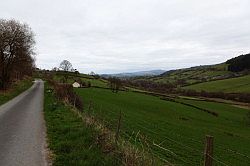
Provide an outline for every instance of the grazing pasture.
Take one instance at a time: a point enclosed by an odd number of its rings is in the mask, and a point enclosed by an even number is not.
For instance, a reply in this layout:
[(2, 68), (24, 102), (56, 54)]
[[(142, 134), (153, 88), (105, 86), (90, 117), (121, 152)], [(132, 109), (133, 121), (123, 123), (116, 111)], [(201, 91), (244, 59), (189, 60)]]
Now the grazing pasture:
[(247, 119), (247, 114), (249, 110), (244, 109), (225, 104), (219, 103), (182, 99), (178, 102), (186, 103), (218, 113), (217, 117), (193, 107), (188, 106), (180, 103), (162, 100), (158, 97), (132, 92), (126, 92), (112, 93), (111, 90), (96, 88), (86, 88), (84, 89), (76, 89), (76, 91), (84, 100), (85, 106), (85, 110), (94, 115), (105, 123), (111, 129), (116, 130), (117, 126), (117, 121), (120, 111), (122, 112), (121, 131), (121, 136), (142, 149), (148, 147), (152, 150), (152, 154), (164, 162), (168, 162), (179, 165), (203, 165), (204, 141), (206, 135), (210, 135), (214, 136), (214, 165), (250, 165), (250, 160), (249, 156), (250, 152), (250, 126)]
[[(75, 75), (77, 74), (71, 75), (68, 74), (67, 84), (68, 83), (73, 84), (76, 80), (80, 80), (83, 81), (87, 86), (89, 82), (91, 86), (104, 87), (108, 87), (108, 85), (107, 81), (100, 78), (97, 78), (99, 79), (93, 77), (93, 76), (81, 74)], [(61, 82), (61, 79), (62, 81), (64, 77), (63, 74), (59, 73), (54, 76), (54, 79), (59, 82)]]
[(196, 84), (189, 86), (185, 87), (185, 89), (191, 89), (199, 91), (204, 90), (210, 92), (217, 92), (221, 91), (221, 92), (240, 93), (250, 93), (250, 75), (248, 75), (246, 76), (240, 77), (227, 79), (215, 81), (208, 82)]

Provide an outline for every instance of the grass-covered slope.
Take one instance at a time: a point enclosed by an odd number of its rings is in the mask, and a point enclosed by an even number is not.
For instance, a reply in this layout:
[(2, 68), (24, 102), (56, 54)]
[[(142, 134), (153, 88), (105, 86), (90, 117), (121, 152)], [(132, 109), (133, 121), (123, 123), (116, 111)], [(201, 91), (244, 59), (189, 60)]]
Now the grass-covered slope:
[(250, 75), (246, 75), (248, 76), (245, 76), (234, 78), (227, 79), (215, 81), (208, 82), (196, 84), (189, 86), (185, 87), (185, 89), (192, 89), (198, 91), (205, 90), (203, 91), (214, 92), (228, 92), (232, 93), (236, 92), (239, 93), (250, 93)]
[[(75, 82), (75, 80), (79, 80), (79, 79), (86, 83), (86, 86), (89, 82), (91, 85), (91, 86), (104, 87), (108, 87), (107, 82), (107, 81), (100, 78), (96, 78), (92, 76), (84, 74), (72, 74), (66, 73), (68, 76), (67, 83), (70, 83), (71, 84)], [(64, 73), (58, 73), (54, 75), (54, 79), (59, 82), (64, 78)]]
[(30, 78), (26, 79), (25, 79), (17, 82), (12, 85), (12, 87), (6, 91), (0, 91), (0, 105), (3, 104), (8, 101), (17, 96), (21, 93), (29, 88), (33, 83), (32, 84), (32, 79)]
[[(105, 120), (112, 129), (116, 130), (117, 120), (121, 110), (122, 114), (121, 132), (123, 137), (129, 139), (133, 144), (137, 144), (140, 140), (139, 135), (147, 139), (153, 154), (166, 161), (179, 165), (202, 165), (203, 159), (204, 144), (203, 141), (206, 134), (212, 135), (215, 139), (214, 152), (214, 157), (218, 160), (230, 165), (250, 165), (250, 159), (242, 155), (250, 153), (250, 133), (249, 131), (250, 127), (247, 123), (246, 117), (248, 110), (238, 108), (225, 104), (201, 101), (181, 100), (183, 102), (187, 102), (196, 106), (216, 112), (219, 116), (217, 117), (189, 106), (169, 101), (165, 101), (153, 96), (131, 92), (126, 92), (112, 93), (110, 90), (91, 88), (85, 89), (76, 89), (77, 93), (85, 99), (85, 106), (88, 108), (90, 104), (93, 108), (92, 112), (98, 117)], [(160, 147), (156, 146), (157, 143)], [(214, 161), (218, 165), (219, 163)]]
[(224, 63), (220, 64), (207, 66), (200, 66), (183, 69), (180, 69), (166, 72), (159, 76), (150, 78), (149, 80), (156, 82), (167, 83), (178, 83), (178, 79), (179, 80), (185, 81), (185, 84), (191, 84), (199, 82), (203, 82), (217, 79), (222, 78), (226, 78), (230, 77), (233, 73), (227, 70), (227, 67), (228, 65)]

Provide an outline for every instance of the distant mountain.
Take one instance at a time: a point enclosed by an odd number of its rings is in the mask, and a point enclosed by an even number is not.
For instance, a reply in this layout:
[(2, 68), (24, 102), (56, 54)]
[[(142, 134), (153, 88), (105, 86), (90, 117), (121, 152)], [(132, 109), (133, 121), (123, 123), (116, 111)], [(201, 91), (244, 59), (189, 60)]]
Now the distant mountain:
[(120, 77), (118, 78), (131, 77), (146, 76), (155, 76), (160, 75), (165, 72), (167, 71), (164, 70), (152, 70), (148, 71), (141, 71), (135, 72), (125, 73), (109, 74), (104, 74), (100, 76), (107, 77)]

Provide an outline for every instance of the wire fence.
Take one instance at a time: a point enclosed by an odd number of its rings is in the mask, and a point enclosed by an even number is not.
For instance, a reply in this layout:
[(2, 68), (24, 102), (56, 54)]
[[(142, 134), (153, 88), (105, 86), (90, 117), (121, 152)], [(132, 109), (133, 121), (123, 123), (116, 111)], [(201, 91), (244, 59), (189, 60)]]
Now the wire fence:
[[(146, 121), (135, 123), (134, 127), (141, 129), (137, 131), (131, 131), (131, 126), (123, 126), (124, 119), (123, 117), (121, 124), (122, 128), (119, 134), (123, 137), (129, 142), (140, 148), (142, 151), (146, 151), (159, 160), (168, 165), (190, 165), (194, 164), (199, 165), (204, 165), (205, 161), (205, 156), (209, 157), (213, 161), (214, 165), (220, 165), (227, 166), (231, 165), (230, 161), (227, 161), (227, 158), (224, 156), (229, 156), (233, 157), (239, 161), (239, 165), (250, 165), (250, 156), (234, 149), (228, 148), (225, 145), (217, 143), (213, 146), (215, 152), (221, 152), (220, 157), (217, 153), (213, 155), (207, 154), (204, 149), (205, 145), (205, 139), (200, 140), (186, 135), (181, 135), (173, 131), (169, 131), (167, 134), (168, 136), (165, 134), (163, 139), (161, 140), (153, 138), (149, 138), (145, 136), (150, 133), (156, 136), (161, 136), (162, 138), (162, 133), (159, 133), (152, 128), (148, 128), (142, 125), (147, 122)], [(109, 119), (104, 116), (100, 116), (102, 111), (101, 107), (97, 108), (93, 108), (93, 110), (88, 111), (95, 116), (98, 116), (98, 118), (108, 129), (115, 130), (117, 126), (117, 119)], [(108, 115), (109, 114), (113, 117), (118, 117), (117, 111), (109, 111)], [(182, 149), (180, 150), (176, 149)]]
[[(174, 158), (178, 161), (182, 161), (183, 164), (191, 164), (188, 160), (194, 156), (194, 153), (200, 158), (198, 162), (195, 164), (204, 165), (204, 156), (207, 155), (211, 158), (216, 165), (221, 165), (228, 166), (231, 164), (227, 161), (225, 161), (221, 158), (213, 156), (207, 154), (203, 151), (200, 150), (202, 149), (195, 148), (182, 142), (173, 139), (169, 137), (165, 137), (161, 142), (157, 143), (151, 140), (151, 144), (155, 147), (153, 149), (159, 149), (165, 153), (170, 154), (171, 157), (165, 158), (160, 156), (159, 153), (155, 155), (158, 158), (162, 161), (166, 162), (168, 164), (171, 162), (167, 159), (173, 157)], [(217, 145), (213, 148), (216, 149), (221, 150), (225, 152), (229, 153), (235, 157), (243, 157), (247, 160), (250, 159), (249, 157), (248, 155), (239, 152), (231, 149), (230, 148), (226, 148), (222, 145), (216, 144)], [(162, 145), (171, 145), (171, 143), (176, 145), (184, 151), (190, 152), (190, 157), (185, 157), (181, 156), (172, 149)], [(204, 146), (204, 141), (202, 141), (187, 137), (184, 137), (178, 134), (175, 134), (175, 136), (179, 137), (182, 139), (186, 139), (196, 143)], [(156, 133), (142, 126), (141, 127), (142, 129), (151, 132)], [(134, 132), (130, 135), (127, 132), (126, 135), (131, 139)], [(250, 164), (250, 160), (247, 162), (249, 163), (243, 163), (243, 165), (248, 165)], [(154, 154), (158, 152), (155, 152), (160, 150), (158, 150), (152, 150)], [(239, 161), (239, 163), (245, 161)], [(138, 137), (138, 135), (134, 138)], [(224, 155), (225, 157), (225, 153), (224, 152)]]

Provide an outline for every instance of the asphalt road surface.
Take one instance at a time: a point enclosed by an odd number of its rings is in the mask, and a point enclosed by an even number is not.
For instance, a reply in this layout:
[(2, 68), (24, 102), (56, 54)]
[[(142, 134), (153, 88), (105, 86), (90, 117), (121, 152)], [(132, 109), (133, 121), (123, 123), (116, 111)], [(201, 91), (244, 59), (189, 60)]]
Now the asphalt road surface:
[(47, 165), (46, 158), (46, 143), (45, 139), (46, 133), (45, 124), (43, 116), (44, 83), (40, 80), (36, 80), (33, 86), (29, 89), (17, 97), (5, 104), (0, 107), (0, 166), (42, 166)]

